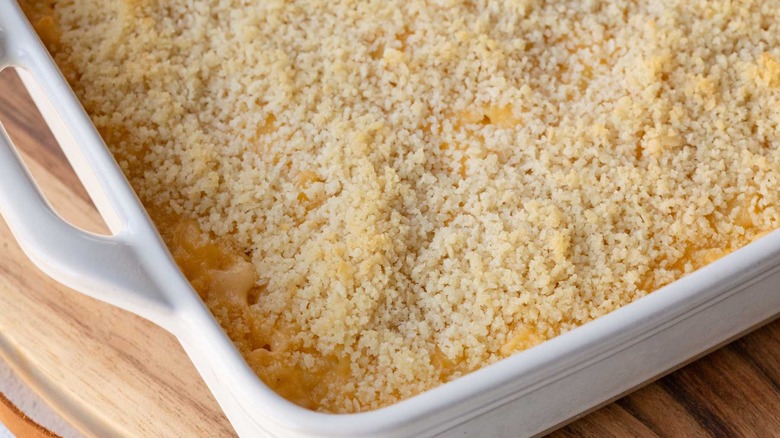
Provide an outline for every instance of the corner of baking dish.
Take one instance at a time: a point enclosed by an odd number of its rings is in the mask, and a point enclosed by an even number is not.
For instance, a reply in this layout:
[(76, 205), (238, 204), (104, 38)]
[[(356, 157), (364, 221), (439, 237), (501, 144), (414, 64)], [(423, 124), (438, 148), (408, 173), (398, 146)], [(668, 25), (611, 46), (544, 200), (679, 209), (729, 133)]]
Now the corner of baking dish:
[[(483, 413), (517, 399), (543, 386), (632, 346), (674, 324), (748, 288), (752, 284), (780, 270), (780, 229), (649, 295), (604, 316), (532, 348), (411, 398), (377, 410), (351, 414), (324, 414), (310, 411), (283, 400), (264, 386), (234, 351), (229, 362), (223, 363), (222, 373), (232, 380), (229, 385), (238, 391), (233, 395), (244, 400), (243, 409), (253, 409), (246, 414), (254, 419), (256, 428), (267, 429), (272, 424), (277, 425), (272, 429), (315, 433), (325, 436), (384, 436), (440, 433)], [(425, 430), (418, 427), (424, 420)]]

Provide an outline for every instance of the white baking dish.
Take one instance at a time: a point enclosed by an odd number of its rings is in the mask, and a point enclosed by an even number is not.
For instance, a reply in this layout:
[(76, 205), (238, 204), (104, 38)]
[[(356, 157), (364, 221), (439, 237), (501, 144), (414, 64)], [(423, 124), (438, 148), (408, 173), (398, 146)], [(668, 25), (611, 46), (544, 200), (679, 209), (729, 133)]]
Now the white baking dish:
[(14, 65), (114, 235), (109, 237), (97, 236), (75, 229), (56, 215), (39, 192), (4, 131), (0, 128), (0, 211), (26, 254), (45, 272), (70, 287), (147, 318), (176, 335), (240, 436), (320, 437), (481, 436), (531, 436), (551, 429), (652, 379), (780, 314), (780, 232), (776, 232), (634, 303), (564, 335), (410, 399), (376, 411), (345, 415), (320, 414), (295, 406), (275, 394), (254, 375), (177, 268), (138, 199), (87, 116), (14, 0), (0, 0), (0, 69)]

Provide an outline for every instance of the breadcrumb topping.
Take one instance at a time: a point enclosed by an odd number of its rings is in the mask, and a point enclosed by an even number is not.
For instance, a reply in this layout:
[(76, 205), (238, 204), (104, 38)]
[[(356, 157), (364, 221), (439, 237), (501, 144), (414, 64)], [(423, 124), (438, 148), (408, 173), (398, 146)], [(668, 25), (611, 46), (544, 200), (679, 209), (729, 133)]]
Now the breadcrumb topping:
[(353, 412), (377, 408), (411, 396), (561, 334), (635, 300), (748, 243), (780, 225), (780, 1), (680, 0), (648, 1), (338, 0), (24, 1), (28, 13), (194, 285), (259, 376), (295, 403), (328, 412)]

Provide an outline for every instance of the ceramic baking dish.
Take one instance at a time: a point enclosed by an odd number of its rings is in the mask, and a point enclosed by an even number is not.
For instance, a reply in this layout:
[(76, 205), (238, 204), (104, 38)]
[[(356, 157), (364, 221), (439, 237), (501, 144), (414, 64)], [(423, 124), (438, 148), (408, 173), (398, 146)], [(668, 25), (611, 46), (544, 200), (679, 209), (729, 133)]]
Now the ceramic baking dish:
[(344, 415), (316, 413), (291, 404), (274, 393), (255, 376), (177, 268), (144, 209), (84, 111), (14, 0), (0, 0), (0, 68), (15, 67), (87, 190), (112, 231), (112, 236), (98, 236), (76, 229), (57, 216), (40, 193), (4, 130), (0, 128), (0, 212), (27, 255), (46, 273), (74, 289), (145, 317), (176, 335), (238, 433), (243, 436), (314, 437), (530, 436), (543, 433), (635, 388), (775, 317), (780, 313), (780, 232), (775, 232), (630, 305), (547, 342), (395, 405), (369, 412)]

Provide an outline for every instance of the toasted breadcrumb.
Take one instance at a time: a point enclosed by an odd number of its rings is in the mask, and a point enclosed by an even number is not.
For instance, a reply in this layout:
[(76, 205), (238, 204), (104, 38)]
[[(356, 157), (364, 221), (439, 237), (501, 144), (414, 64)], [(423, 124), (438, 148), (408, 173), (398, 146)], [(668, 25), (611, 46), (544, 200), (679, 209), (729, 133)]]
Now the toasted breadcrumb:
[(780, 1), (672, 0), (657, 1), (267, 0), (180, 1), (28, 0), (25, 8), (196, 288), (260, 377), (295, 403), (329, 412), (352, 412), (377, 408), (413, 395), (549, 339), (625, 305), (742, 246), (780, 224)]

